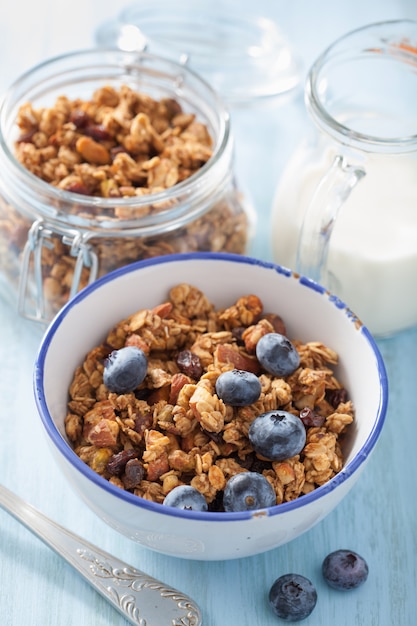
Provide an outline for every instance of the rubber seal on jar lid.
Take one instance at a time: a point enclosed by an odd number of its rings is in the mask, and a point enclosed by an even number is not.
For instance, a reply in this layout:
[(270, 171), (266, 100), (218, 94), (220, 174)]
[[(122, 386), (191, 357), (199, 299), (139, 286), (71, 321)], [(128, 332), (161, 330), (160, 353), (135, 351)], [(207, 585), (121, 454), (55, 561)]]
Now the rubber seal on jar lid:
[(250, 103), (262, 98), (275, 97), (293, 90), (300, 82), (300, 65), (283, 34), (273, 20), (253, 13), (243, 12), (240, 5), (229, 1), (226, 6), (216, 0), (184, 0), (179, 3), (168, 0), (145, 0), (124, 9), (116, 19), (102, 24), (95, 33), (96, 44), (100, 47), (115, 47), (125, 51), (145, 51), (185, 64), (202, 77), (215, 89), (228, 104)]

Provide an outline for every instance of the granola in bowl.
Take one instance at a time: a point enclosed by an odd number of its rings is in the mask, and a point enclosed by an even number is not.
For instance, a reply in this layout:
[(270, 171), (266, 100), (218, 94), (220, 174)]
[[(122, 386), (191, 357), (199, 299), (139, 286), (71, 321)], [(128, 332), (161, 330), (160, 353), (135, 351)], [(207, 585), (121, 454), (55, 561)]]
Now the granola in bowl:
[[(200, 252), (159, 257), (130, 265), (100, 279), (72, 298), (45, 331), (34, 367), (34, 392), (37, 409), (56, 465), (63, 472), (69, 487), (81, 498), (81, 512), (89, 508), (109, 526), (135, 542), (159, 552), (188, 559), (223, 560), (255, 555), (288, 543), (321, 522), (347, 496), (362, 475), (384, 427), (389, 391), (384, 363), (375, 341), (351, 310), (320, 285), (281, 266), (240, 255)], [(254, 425), (271, 413), (285, 415), (285, 423), (297, 424), (297, 449), (279, 461), (252, 452), (261, 448), (253, 435)], [(300, 361), (294, 372), (271, 376), (260, 346), (284, 334), (292, 341)], [(229, 487), (248, 483), (248, 475), (252, 485), (259, 484), (272, 503), (237, 511)], [(126, 353), (146, 355), (146, 368), (138, 358), (133, 392), (115, 387), (115, 365)], [(247, 404), (236, 406), (224, 395), (224, 381), (240, 371), (245, 382), (251, 378), (251, 393), (239, 389)], [(194, 506), (203, 507), (202, 493), (208, 507), (183, 511), (178, 505), (179, 496), (192, 498)], [(225, 500), (220, 490), (226, 478)], [(266, 365), (258, 370), (257, 361)], [(253, 392), (258, 387), (258, 400)]]
[[(338, 361), (337, 352), (317, 341), (304, 343), (292, 339), (299, 356), (299, 366), (287, 377), (274, 376), (264, 369), (256, 355), (256, 344), (267, 333), (286, 334), (285, 322), (276, 311), (266, 311), (259, 297), (252, 294), (240, 297), (227, 308), (217, 309), (199, 288), (186, 283), (179, 283), (170, 290), (167, 300), (154, 308), (138, 310), (109, 331), (105, 341), (91, 350), (75, 372), (70, 388), (65, 430), (76, 454), (96, 472), (118, 487), (153, 502), (162, 503), (169, 492), (179, 485), (191, 485), (205, 496), (210, 511), (222, 511), (222, 496), (227, 481), (238, 473), (250, 471), (261, 473), (274, 488), (277, 504), (294, 500), (327, 482), (343, 468), (343, 437), (354, 418), (354, 409), (346, 390), (335, 376), (334, 367)], [(299, 417), (306, 430), (306, 442), (300, 453), (284, 460), (271, 461), (255, 453), (248, 436), (249, 428), (256, 417), (267, 411), (287, 411)], [(103, 382), (103, 374), (109, 355), (127, 346), (138, 347), (147, 356), (147, 372), (142, 384), (127, 393), (111, 392)], [(258, 401), (246, 406), (234, 406), (223, 402), (216, 393), (216, 381), (222, 373), (235, 369), (253, 372), (262, 384)]]

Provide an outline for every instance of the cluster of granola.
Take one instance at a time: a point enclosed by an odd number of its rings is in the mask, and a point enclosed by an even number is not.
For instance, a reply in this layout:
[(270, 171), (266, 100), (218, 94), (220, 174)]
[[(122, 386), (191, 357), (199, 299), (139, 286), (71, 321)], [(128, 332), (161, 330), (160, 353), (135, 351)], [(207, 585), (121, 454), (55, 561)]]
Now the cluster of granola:
[[(338, 359), (335, 351), (317, 342), (305, 343), (293, 342), (300, 355), (300, 367), (286, 378), (277, 378), (264, 371), (255, 356), (255, 346), (260, 337), (269, 332), (285, 333), (285, 324), (278, 314), (265, 312), (259, 298), (254, 295), (244, 296), (227, 309), (217, 310), (199, 289), (188, 284), (179, 284), (171, 289), (168, 300), (155, 308), (140, 310), (116, 325), (108, 334), (104, 342), (90, 351), (75, 373), (69, 391), (68, 411), (65, 422), (66, 433), (77, 455), (95, 471), (119, 487), (149, 500), (162, 503), (167, 493), (180, 484), (190, 484), (204, 495), (211, 510), (221, 510), (222, 493), (228, 478), (240, 472), (257, 471), (266, 476), (276, 492), (277, 504), (294, 499), (325, 483), (341, 470), (343, 461), (340, 437), (354, 418), (353, 406), (340, 382), (335, 377), (333, 368)], [(250, 424), (261, 413), (279, 409), (300, 416), (307, 430), (306, 445), (300, 454), (280, 462), (272, 462), (255, 455), (247, 435)], [(126, 346), (137, 346), (147, 354), (148, 366), (145, 381), (133, 392), (120, 395), (108, 391), (103, 382), (104, 363), (110, 352)], [(253, 405), (239, 407), (228, 406), (215, 394), (215, 383), (220, 373), (234, 368), (248, 370), (258, 375), (263, 389), (259, 398)]]
[[(51, 108), (35, 108), (30, 102), (21, 106), (16, 121), (20, 133), (15, 145), (15, 154), (20, 163), (33, 174), (56, 188), (77, 193), (80, 197), (79, 203), (65, 204), (65, 212), (94, 221), (95, 226), (88, 243), (98, 262), (98, 277), (134, 261), (165, 254), (195, 251), (222, 251), (242, 254), (246, 249), (249, 226), (239, 191), (231, 183), (206, 211), (183, 220), (182, 225), (164, 230), (164, 221), (156, 234), (130, 235), (129, 228), (123, 230), (126, 220), (136, 220), (171, 209), (182, 199), (159, 199), (155, 194), (171, 189), (197, 172), (212, 157), (212, 140), (207, 126), (196, 118), (195, 114), (184, 112), (176, 100), (169, 98), (158, 100), (123, 85), (118, 89), (108, 86), (97, 89), (89, 101), (59, 96)], [(77, 258), (68, 236), (51, 232), (40, 249), (44, 300), (50, 308), (50, 316), (56, 313), (69, 298)], [(21, 255), (32, 223), (38, 216), (29, 217), (0, 197), (0, 250), (3, 271), (14, 285), (19, 277)], [(86, 286), (90, 279), (89, 263), (82, 269), (79, 288)], [(83, 197), (95, 197), (116, 201), (105, 205), (98, 202), (83, 205)], [(110, 223), (117, 234), (105, 235)], [(101, 231), (98, 227), (104, 220), (107, 226)], [(69, 219), (68, 228), (74, 230)]]
[[(90, 100), (70, 99), (63, 95), (57, 98), (53, 107), (36, 109), (29, 103), (21, 106), (16, 120), (21, 133), (16, 143), (16, 156), (27, 169), (46, 182), (63, 189), (86, 195), (108, 198), (128, 197), (161, 191), (187, 179), (212, 157), (212, 140), (206, 126), (197, 120), (193, 113), (185, 113), (177, 101), (170, 98), (164, 98), (158, 101), (143, 93), (138, 92), (123, 84), (118, 90), (110, 85), (97, 89)], [(125, 218), (123, 213), (116, 217)]]

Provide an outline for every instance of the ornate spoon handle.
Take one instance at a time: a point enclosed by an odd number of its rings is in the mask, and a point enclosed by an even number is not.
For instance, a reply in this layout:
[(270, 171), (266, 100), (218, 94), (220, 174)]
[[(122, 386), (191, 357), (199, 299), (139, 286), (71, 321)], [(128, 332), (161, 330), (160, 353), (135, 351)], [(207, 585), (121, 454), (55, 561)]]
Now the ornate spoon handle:
[(51, 520), (12, 492), (0, 484), (0, 507), (12, 515), (77, 570), (80, 575), (104, 597), (128, 620), (137, 626), (200, 626), (202, 622), (201, 614), (198, 606), (187, 596), (140, 571), (102, 550)]

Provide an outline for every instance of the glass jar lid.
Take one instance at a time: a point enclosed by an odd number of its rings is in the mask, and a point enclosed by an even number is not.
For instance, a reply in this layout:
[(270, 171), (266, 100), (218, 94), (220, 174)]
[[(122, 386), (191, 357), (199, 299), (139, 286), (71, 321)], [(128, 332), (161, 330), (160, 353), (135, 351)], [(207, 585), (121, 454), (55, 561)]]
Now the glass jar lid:
[(241, 6), (229, 2), (227, 6), (215, 0), (184, 0), (178, 4), (168, 0), (143, 0), (124, 9), (116, 19), (102, 24), (94, 34), (98, 47), (115, 47), (125, 51), (145, 50), (187, 65), (205, 79), (222, 97), (229, 104), (248, 104), (258, 99), (281, 95), (295, 88), (300, 82), (300, 66), (287, 41), (274, 21), (253, 13), (242, 13)]

